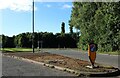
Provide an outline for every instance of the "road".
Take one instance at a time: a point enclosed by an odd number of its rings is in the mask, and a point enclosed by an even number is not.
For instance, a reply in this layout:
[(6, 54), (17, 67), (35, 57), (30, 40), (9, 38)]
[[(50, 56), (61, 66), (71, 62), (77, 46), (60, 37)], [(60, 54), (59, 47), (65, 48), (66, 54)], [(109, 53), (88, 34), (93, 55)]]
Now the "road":
[(32, 63), (24, 61), (19, 60), (9, 57), (3, 56), (2, 59), (2, 75), (5, 76), (74, 76), (72, 74), (65, 72), (50, 68), (42, 66), (42, 65)]
[[(55, 49), (43, 49), (43, 51), (47, 51), (48, 52), (62, 55), (74, 58), (85, 60), (89, 61), (87, 52), (80, 52), (79, 50), (65, 49), (66, 50), (62, 49), (63, 50)], [(120, 57), (120, 56), (116, 55), (112, 55), (102, 54), (97, 54), (96, 58), (96, 62), (101, 64), (113, 66), (119, 68), (120, 68), (120, 64), (119, 66), (118, 62), (120, 59), (117, 58)]]

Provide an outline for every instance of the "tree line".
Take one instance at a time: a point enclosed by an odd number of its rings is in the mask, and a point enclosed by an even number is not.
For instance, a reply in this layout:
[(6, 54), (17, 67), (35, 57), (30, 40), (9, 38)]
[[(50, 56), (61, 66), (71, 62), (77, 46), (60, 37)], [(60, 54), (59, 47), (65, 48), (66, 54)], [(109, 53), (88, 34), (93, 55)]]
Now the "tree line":
[[(34, 44), (35, 49), (36, 48), (38, 47), (41, 48), (39, 47), (46, 48), (76, 48), (77, 46), (78, 39), (79, 37), (77, 33), (74, 33), (72, 28), (70, 28), (70, 33), (65, 33), (65, 24), (66, 23), (62, 22), (61, 27), (61, 33), (58, 33), (54, 34), (51, 32), (36, 32), (32, 33), (28, 32), (19, 34), (15, 36), (11, 37), (3, 35), (0, 35), (1, 36), (0, 38), (2, 39), (0, 39), (2, 43), (2, 47), (5, 48), (13, 48), (17, 47), (26, 48), (32, 48), (32, 44)], [(33, 43), (33, 38), (34, 38), (34, 42)]]
[[(57, 33), (54, 35), (53, 33), (49, 32), (35, 32), (34, 35), (34, 45), (36, 49), (38, 46), (38, 44), (40, 48), (41, 46), (41, 41), (42, 43), (42, 47), (45, 48), (75, 48), (77, 47), (76, 42), (77, 44), (77, 36), (75, 32), (73, 35), (72, 35), (68, 33), (67, 33), (63, 35), (60, 34), (62, 33)], [(8, 48), (6, 47), (11, 48), (19, 47), (28, 48), (32, 48), (32, 33), (28, 32), (24, 33), (22, 33), (12, 37), (7, 36), (3, 35), (1, 35), (2, 37), (2, 47), (5, 48), (5, 47)]]
[(73, 2), (73, 5), (71, 17), (69, 21), (69, 25), (72, 27), (74, 27), (78, 29), (79, 30), (80, 30), (81, 35), (79, 39), (78, 46), (80, 48), (84, 50), (87, 50), (88, 44), (91, 41), (89, 40), (94, 40), (94, 42), (98, 44), (98, 50), (101, 51), (115, 51), (120, 50), (120, 2)]
[(65, 24), (66, 23), (62, 22), (61, 27), (61, 33), (58, 33), (54, 34), (51, 32), (33, 32), (35, 33), (28, 32), (19, 34), (15, 36), (15, 35), (12, 37), (7, 36), (3, 35), (0, 35), (0, 41), (1, 41), (0, 43), (2, 43), (2, 47), (5, 48), (13, 48), (17, 47), (22, 48), (32, 48), (33, 40), (34, 37), (34, 46), (35, 48), (39, 47), (40, 49), (40, 47), (45, 48), (76, 48), (77, 46), (78, 39), (79, 37), (78, 33), (73, 32), (73, 30), (74, 29), (70, 28), (70, 33), (65, 33)]

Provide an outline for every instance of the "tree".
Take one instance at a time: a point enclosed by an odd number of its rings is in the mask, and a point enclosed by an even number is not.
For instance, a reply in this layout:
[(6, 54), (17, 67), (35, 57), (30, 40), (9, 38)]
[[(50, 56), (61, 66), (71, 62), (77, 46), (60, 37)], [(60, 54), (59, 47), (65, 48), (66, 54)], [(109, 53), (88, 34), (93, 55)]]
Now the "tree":
[(65, 33), (65, 24), (66, 23), (62, 22), (61, 27), (61, 34), (64, 35)]
[[(120, 44), (118, 40), (119, 40), (119, 33), (118, 35), (120, 28), (119, 29), (120, 23), (120, 15), (118, 13), (120, 13), (120, 12), (119, 12), (120, 8), (117, 7), (120, 7), (120, 2), (116, 3), (105, 3), (101, 5), (105, 7), (103, 7), (99, 8), (96, 12), (95, 16), (95, 20), (94, 20), (96, 28), (99, 29), (98, 31), (98, 35), (99, 33), (100, 37), (96, 39), (99, 40), (99, 45), (100, 43), (99, 47), (100, 45), (101, 50), (110, 51), (120, 50), (119, 45)], [(100, 27), (101, 26), (103, 27)]]
[(70, 34), (73, 34), (73, 27), (71, 25), (69, 28), (70, 30)]
[(43, 47), (50, 48), (51, 48), (55, 47), (56, 43), (56, 40), (54, 34), (52, 33), (45, 32), (42, 37), (43, 43)]
[(120, 14), (119, 16), (120, 10), (119, 12), (120, 8), (120, 2), (104, 3), (94, 3), (96, 2), (90, 3), (86, 3), (88, 2), (82, 3), (78, 2), (74, 2), (73, 5), (74, 7), (72, 9), (71, 20), (70, 18), (69, 25), (72, 27), (74, 27), (80, 30), (81, 35), (80, 38), (78, 45), (81, 49), (87, 50), (87, 46), (88, 42), (92, 39), (98, 44), (99, 50), (100, 51), (115, 51), (120, 49), (118, 45), (120, 44), (118, 40), (119, 40), (120, 37), (119, 36), (120, 30), (119, 32), (120, 28)]
[(10, 37), (3, 35), (0, 36), (2, 37), (1, 40), (2, 40), (1, 43), (3, 48), (11, 48), (15, 47), (14, 41), (14, 37)]
[(6, 39), (5, 35), (2, 35), (2, 48), (5, 48), (6, 40)]

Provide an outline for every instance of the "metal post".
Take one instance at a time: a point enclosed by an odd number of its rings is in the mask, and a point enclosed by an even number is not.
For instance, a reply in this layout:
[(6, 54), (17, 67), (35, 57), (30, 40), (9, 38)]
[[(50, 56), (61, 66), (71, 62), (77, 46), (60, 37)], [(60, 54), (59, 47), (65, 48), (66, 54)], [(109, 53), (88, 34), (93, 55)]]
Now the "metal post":
[(42, 40), (41, 42), (41, 50), (42, 48)]
[(42, 45), (43, 41), (42, 40), (40, 41), (41, 45), (41, 53), (42, 51)]
[(33, 31), (32, 36), (32, 42), (33, 54), (34, 52), (34, 0), (33, 1), (33, 5), (32, 10), (33, 8), (32, 15), (32, 20), (33, 18), (32, 22), (33, 26), (32, 27)]
[(39, 30), (38, 32), (38, 50), (39, 48)]

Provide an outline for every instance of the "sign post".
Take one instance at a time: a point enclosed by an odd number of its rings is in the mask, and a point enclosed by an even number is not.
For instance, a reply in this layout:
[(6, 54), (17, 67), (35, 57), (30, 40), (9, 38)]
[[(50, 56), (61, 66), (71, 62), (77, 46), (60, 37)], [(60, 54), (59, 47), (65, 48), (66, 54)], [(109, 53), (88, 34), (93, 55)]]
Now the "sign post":
[(88, 56), (91, 63), (93, 69), (95, 66), (94, 65), (96, 57), (97, 46), (98, 45), (94, 44), (94, 42), (91, 42), (88, 46)]

